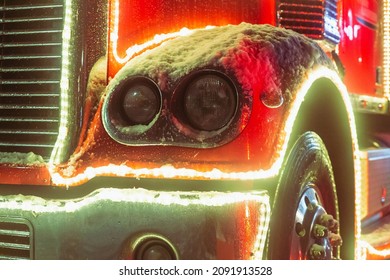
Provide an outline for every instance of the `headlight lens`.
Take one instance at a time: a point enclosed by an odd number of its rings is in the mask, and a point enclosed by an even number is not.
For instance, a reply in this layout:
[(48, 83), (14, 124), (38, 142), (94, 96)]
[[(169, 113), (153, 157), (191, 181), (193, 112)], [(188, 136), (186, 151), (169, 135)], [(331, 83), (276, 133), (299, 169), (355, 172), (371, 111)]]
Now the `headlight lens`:
[[(132, 76), (123, 79), (112, 87), (108, 89), (109, 91), (103, 104), (102, 112), (103, 116), (103, 124), (108, 134), (115, 140), (124, 144), (130, 143), (134, 139), (138, 139), (140, 135), (144, 134), (155, 126), (158, 121), (162, 106), (162, 97), (161, 92), (157, 84), (152, 80), (146, 77), (140, 76)], [(140, 141), (137, 143), (148, 143), (147, 139)]]
[(148, 84), (132, 84), (126, 91), (123, 97), (123, 110), (124, 114), (128, 120), (130, 125), (136, 125), (140, 124), (145, 125), (150, 123), (154, 118), (159, 111), (160, 107), (160, 100), (158, 91), (152, 86)]
[(184, 98), (184, 106), (185, 114), (190, 125), (199, 130), (210, 131), (218, 130), (226, 126), (233, 117), (236, 111), (237, 105), (237, 94), (235, 89), (231, 82), (222, 76), (215, 74), (207, 74), (198, 77), (189, 84), (186, 90)]

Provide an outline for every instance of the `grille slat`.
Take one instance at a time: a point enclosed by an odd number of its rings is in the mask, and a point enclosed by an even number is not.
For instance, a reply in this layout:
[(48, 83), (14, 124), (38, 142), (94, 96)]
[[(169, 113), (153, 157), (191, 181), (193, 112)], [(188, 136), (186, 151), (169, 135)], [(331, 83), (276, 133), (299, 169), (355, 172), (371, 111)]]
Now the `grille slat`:
[(0, 134), (28, 134), (26, 135), (30, 134), (35, 135), (33, 134), (50, 135), (55, 135), (58, 133), (54, 131), (34, 131), (16, 130), (0, 130)]
[(10, 260), (23, 259), (33, 259), (33, 237), (32, 228), (28, 221), (20, 218), (0, 217), (0, 259)]
[(30, 233), (25, 231), (14, 230), (10, 230), (2, 229), (0, 227), (0, 235), (16, 236), (23, 237), (29, 237), (30, 235)]
[(0, 254), (0, 260), (28, 260), (31, 258), (24, 258), (20, 257), (16, 258), (17, 257), (13, 257), (1, 256)]
[(5, 79), (1, 81), (2, 85), (21, 85), (25, 84), (29, 85), (33, 84), (34, 85), (50, 84), (59, 85), (59, 81), (45, 80), (5, 80)]
[(17, 147), (24, 148), (31, 148), (29, 147), (38, 148), (53, 148), (54, 146), (55, 145), (51, 145), (47, 144), (48, 145), (43, 144), (27, 143), (10, 143), (12, 142), (6, 143), (0, 143), (0, 147), (5, 146)]
[(46, 105), (37, 106), (27, 105), (23, 105), (17, 104), (19, 105), (0, 105), (0, 109), (5, 110), (13, 110), (17, 109), (26, 110), (57, 110), (58, 108), (59, 107), (53, 106), (48, 106), (50, 105), (44, 106)]
[(59, 55), (23, 55), (19, 56), (11, 55), (5, 55), (1, 57), (0, 56), (0, 60), (25, 60), (42, 59), (59, 59), (62, 57)]
[(20, 244), (8, 243), (4, 242), (0, 242), (0, 251), (3, 248), (7, 249), (24, 250), (29, 250), (30, 248), (30, 246), (28, 245)]
[(31, 93), (27, 92), (23, 93), (11, 92), (2, 92), (4, 93), (0, 93), (0, 98), (3, 97), (27, 97), (25, 96), (32, 97), (58, 97), (61, 95), (57, 93)]
[(62, 43), (62, 37), (64, 10), (63, 0), (0, 0), (0, 152), (33, 152), (40, 155), (47, 160), (50, 156), (53, 147), (57, 137), (60, 113), (60, 90)]
[(29, 118), (6, 118), (0, 117), (0, 122), (12, 122), (19, 123), (17, 122), (35, 123), (41, 123), (46, 122), (53, 123), (57, 123), (59, 122), (58, 119), (51, 119)]
[(36, 47), (53, 46), (59, 47), (62, 45), (59, 43), (52, 43), (48, 42), (44, 43), (45, 42), (38, 42), (34, 43), (8, 43), (2, 44), (2, 47), (5, 48), (19, 48), (32, 47)]
[(0, 19), (0, 23), (24, 23), (29, 22), (27, 23), (34, 22), (40, 21), (38, 22), (47, 21), (59, 21), (63, 19), (60, 17), (52, 17), (50, 18), (34, 18), (22, 19), (24, 18), (18, 19)]
[(310, 38), (318, 40), (326, 40), (336, 45), (340, 40), (340, 36), (337, 23), (337, 0), (282, 0), (278, 2), (278, 16), (279, 26), (290, 29), (305, 35)]
[[(44, 5), (40, 5), (38, 4), (34, 6), (30, 5), (22, 6), (24, 5), (8, 6), (4, 6), (0, 7), (0, 12), (5, 11), (13, 11), (28, 10), (26, 11), (41, 9), (48, 9), (59, 8), (63, 8), (63, 4)], [(28, 1), (33, 3), (35, 2), (33, 1)], [(46, 1), (49, 2), (55, 2), (53, 1)], [(3, 3), (5, 2), (4, 0)], [(13, 1), (16, 2), (18, 1)]]
[(33, 35), (48, 34), (62, 34), (62, 30), (34, 30), (32, 31), (3, 31), (2, 35), (5, 36), (23, 35)]
[(58, 68), (2, 68), (1, 70), (0, 68), (0, 73), (3, 72), (3, 73), (12, 72), (32, 72), (53, 71), (59, 71), (62, 69)]

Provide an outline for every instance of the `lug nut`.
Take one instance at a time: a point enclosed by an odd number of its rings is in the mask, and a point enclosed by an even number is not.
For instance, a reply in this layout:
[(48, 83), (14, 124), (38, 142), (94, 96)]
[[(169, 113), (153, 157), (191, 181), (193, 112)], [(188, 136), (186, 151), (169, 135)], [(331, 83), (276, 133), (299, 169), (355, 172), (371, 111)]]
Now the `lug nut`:
[(342, 244), (342, 239), (340, 235), (338, 234), (333, 233), (329, 233), (329, 240), (330, 242), (332, 247), (341, 246)]
[(307, 208), (309, 211), (313, 211), (317, 206), (317, 204), (312, 202), (313, 203), (309, 203), (307, 206)]
[(313, 244), (310, 249), (310, 258), (313, 260), (322, 260), (326, 259), (326, 252), (325, 247), (317, 244)]
[(326, 238), (328, 235), (328, 228), (324, 226), (319, 224), (315, 224), (313, 230), (313, 234), (315, 238)]
[(334, 219), (332, 215), (326, 214), (324, 214), (320, 216), (319, 221), (320, 224), (326, 227), (331, 231), (333, 232), (337, 231), (338, 227), (338, 221), (335, 219)]

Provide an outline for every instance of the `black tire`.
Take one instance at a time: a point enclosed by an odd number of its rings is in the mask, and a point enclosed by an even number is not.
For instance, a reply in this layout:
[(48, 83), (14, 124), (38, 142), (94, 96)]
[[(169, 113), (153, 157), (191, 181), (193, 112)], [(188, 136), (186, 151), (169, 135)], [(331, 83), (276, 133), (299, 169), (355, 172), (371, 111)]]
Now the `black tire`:
[(267, 254), (269, 259), (339, 259), (339, 247), (342, 238), (338, 235), (339, 230), (338, 221), (338, 206), (331, 162), (324, 144), (318, 135), (312, 132), (307, 132), (300, 136), (293, 146), (282, 171), (275, 196), (270, 225)]

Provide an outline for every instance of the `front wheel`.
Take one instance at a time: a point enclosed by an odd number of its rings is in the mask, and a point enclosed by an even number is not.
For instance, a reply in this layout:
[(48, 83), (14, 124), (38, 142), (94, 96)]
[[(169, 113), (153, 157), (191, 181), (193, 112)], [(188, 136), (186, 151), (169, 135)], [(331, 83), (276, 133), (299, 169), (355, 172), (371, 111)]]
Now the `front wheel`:
[(312, 132), (307, 132), (299, 137), (291, 150), (282, 172), (276, 193), (271, 219), (268, 240), (268, 259), (337, 259), (340, 255), (341, 238), (339, 234), (338, 215), (338, 206), (331, 162), (324, 144), (318, 135)]

